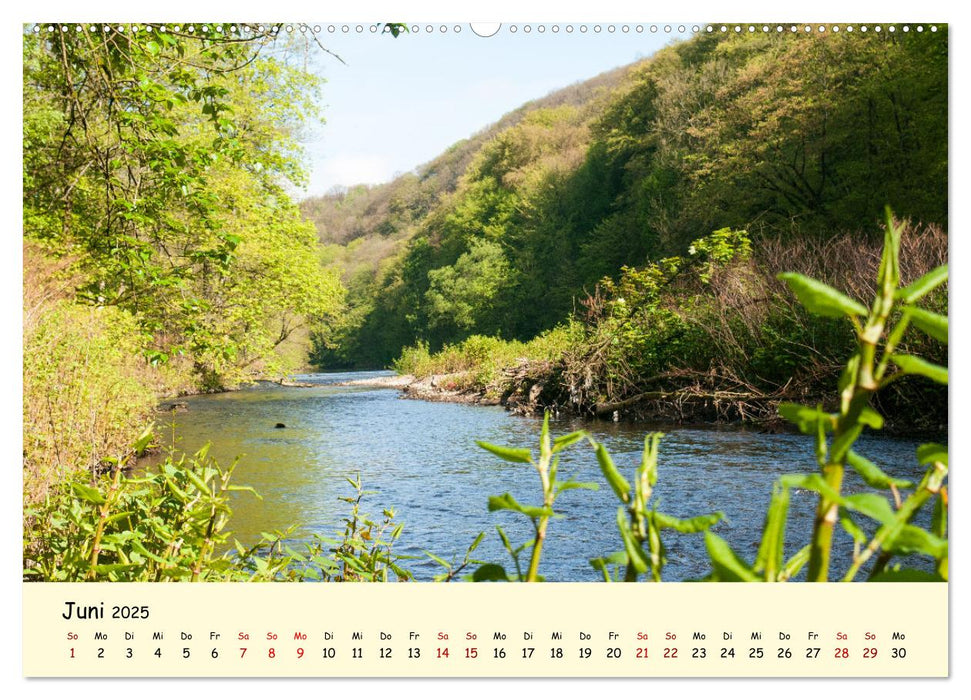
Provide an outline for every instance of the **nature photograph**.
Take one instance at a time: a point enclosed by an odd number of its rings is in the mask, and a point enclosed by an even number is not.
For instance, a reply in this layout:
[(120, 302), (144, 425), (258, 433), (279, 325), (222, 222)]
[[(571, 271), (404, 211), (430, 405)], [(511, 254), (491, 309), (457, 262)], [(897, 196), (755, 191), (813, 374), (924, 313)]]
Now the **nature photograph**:
[(940, 582), (948, 580), (948, 33), (947, 24), (682, 24), (172, 23), (23, 25), (23, 581), (106, 582)]

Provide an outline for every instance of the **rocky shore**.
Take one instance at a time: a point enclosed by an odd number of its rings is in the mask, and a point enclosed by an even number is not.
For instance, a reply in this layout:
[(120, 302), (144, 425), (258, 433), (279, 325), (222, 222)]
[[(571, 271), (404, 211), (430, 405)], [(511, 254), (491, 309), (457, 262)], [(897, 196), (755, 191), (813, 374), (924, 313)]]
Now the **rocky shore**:
[(381, 388), (392, 388), (400, 390), (405, 398), (430, 401), (487, 405), (497, 405), (501, 403), (498, 399), (489, 399), (481, 389), (469, 388), (465, 373), (432, 375), (421, 379), (411, 375), (402, 375), (386, 376), (355, 380), (342, 383), (342, 386), (355, 386)]
[(549, 380), (549, 375), (522, 364), (515, 372), (510, 372), (509, 382), (500, 387), (482, 387), (466, 372), (432, 375), (420, 378), (409, 375), (386, 376), (348, 381), (343, 386), (355, 386), (398, 389), (404, 398), (428, 401), (502, 406), (513, 413), (523, 415), (538, 415), (547, 410), (614, 421), (622, 420), (657, 421), (674, 424), (747, 423), (769, 431), (784, 430), (786, 425), (777, 414), (778, 399), (754, 400), (750, 397), (710, 394), (700, 396), (681, 392), (649, 392), (625, 401), (584, 406), (578, 406), (571, 402), (563, 389)]
[(541, 411), (540, 399), (544, 386), (542, 382), (519, 382), (507, 385), (501, 390), (495, 387), (483, 387), (475, 383), (466, 371), (447, 374), (437, 374), (419, 378), (412, 375), (395, 375), (353, 380), (341, 384), (345, 386), (356, 386), (380, 388), (392, 388), (400, 390), (404, 398), (427, 401), (459, 403), (488, 406), (500, 405), (515, 413), (530, 414)]

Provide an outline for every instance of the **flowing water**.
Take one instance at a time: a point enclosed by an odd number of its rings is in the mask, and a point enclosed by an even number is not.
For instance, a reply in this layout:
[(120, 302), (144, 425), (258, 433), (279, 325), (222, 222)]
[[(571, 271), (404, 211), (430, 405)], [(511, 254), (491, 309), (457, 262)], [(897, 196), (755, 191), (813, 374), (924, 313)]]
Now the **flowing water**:
[[(487, 533), (475, 556), (514, 569), (494, 528), (501, 524), (515, 544), (532, 539), (532, 528), (524, 516), (506, 511), (489, 513), (487, 497), (509, 492), (523, 505), (542, 502), (538, 476), (530, 465), (505, 463), (475, 445), (476, 440), (536, 450), (541, 420), (510, 415), (503, 408), (404, 400), (396, 390), (338, 384), (389, 373), (357, 373), (301, 375), (313, 388), (292, 388), (266, 384), (236, 392), (187, 398), (188, 411), (162, 418), (161, 433), (174, 431), (178, 449), (192, 453), (210, 441), (210, 454), (222, 464), (240, 458), (233, 482), (255, 487), (262, 501), (245, 492), (234, 493), (232, 531), (242, 543), (253, 543), (260, 533), (299, 524), (296, 541), (316, 533), (331, 536), (339, 532), (350, 507), (338, 498), (354, 494), (345, 477), (359, 474), (367, 491), (362, 510), (376, 517), (391, 506), (404, 529), (396, 551), (420, 558), (406, 563), (419, 579), (429, 579), (441, 569), (422, 553), (428, 550), (445, 559), (460, 558), (479, 532)], [(628, 479), (639, 462), (645, 433), (663, 429), (656, 494), (661, 512), (684, 518), (720, 510), (727, 517), (714, 528), (747, 561), (753, 561), (774, 479), (783, 474), (815, 471), (812, 440), (803, 435), (762, 433), (748, 430), (555, 420), (550, 423), (554, 437), (583, 427), (604, 443)], [(564, 452), (559, 475), (602, 484), (599, 491), (569, 491), (558, 497), (556, 509), (563, 517), (550, 523), (541, 571), (551, 581), (590, 581), (601, 577), (587, 562), (623, 548), (616, 528), (617, 499), (603, 479), (593, 452), (584, 442)], [(685, 580), (704, 576), (709, 569), (702, 536), (666, 532), (667, 561), (664, 580)], [(921, 472), (914, 457), (915, 440), (863, 437), (857, 449), (893, 476), (918, 480)], [(814, 493), (794, 492), (791, 499), (787, 557), (808, 541), (815, 501)], [(835, 545), (844, 570), (852, 543), (841, 531)], [(851, 473), (844, 488), (849, 493), (866, 487)]]

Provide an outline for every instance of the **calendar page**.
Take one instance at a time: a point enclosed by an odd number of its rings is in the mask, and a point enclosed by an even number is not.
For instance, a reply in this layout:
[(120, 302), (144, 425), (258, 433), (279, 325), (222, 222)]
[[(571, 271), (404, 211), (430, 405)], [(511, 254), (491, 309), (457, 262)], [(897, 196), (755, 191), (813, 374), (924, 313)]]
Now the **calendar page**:
[(685, 5), (681, 21), (650, 21), (648, 10), (487, 23), (412, 12), (402, 5), (389, 16), (352, 18), (307, 8), (301, 21), (245, 22), (237, 11), (190, 22), (142, 22), (149, 12), (23, 24), (23, 461), (22, 674), (28, 678), (949, 678), (949, 46), (946, 22), (707, 22)]

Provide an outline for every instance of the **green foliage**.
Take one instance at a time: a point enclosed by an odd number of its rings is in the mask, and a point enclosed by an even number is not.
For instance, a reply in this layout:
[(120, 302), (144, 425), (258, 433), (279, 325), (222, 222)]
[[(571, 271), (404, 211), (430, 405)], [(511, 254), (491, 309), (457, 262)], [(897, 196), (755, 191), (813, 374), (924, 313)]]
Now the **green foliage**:
[(131, 437), (140, 433), (151, 421), (156, 400), (153, 388), (143, 376), (149, 368), (141, 357), (137, 325), (131, 315), (121, 309), (80, 306), (67, 300), (57, 300), (29, 310), (25, 315), (23, 345), (23, 451), (24, 494), (26, 502), (34, 502), (43, 497), (50, 486), (65, 475), (95, 467), (104, 456), (127, 454)]
[(232, 468), (221, 470), (202, 451), (190, 459), (168, 460), (156, 470), (140, 477), (125, 475), (123, 463), (116, 462), (110, 472), (93, 481), (66, 480), (39, 505), (25, 512), (30, 527), (24, 531), (24, 580), (99, 581), (131, 581), (220, 580), (230, 576), (231, 560), (215, 555), (216, 549), (228, 542), (225, 527), (229, 517), (228, 492), (237, 488), (229, 484)]
[(559, 360), (583, 336), (579, 324), (572, 323), (554, 328), (525, 343), (517, 341), (508, 341), (495, 337), (474, 335), (455, 345), (446, 345), (436, 353), (431, 353), (427, 342), (420, 342), (413, 346), (405, 348), (392, 365), (397, 372), (423, 378), (435, 375), (453, 375), (452, 379), (456, 388), (480, 391), (490, 397), (500, 397), (509, 390), (507, 370), (522, 363), (548, 365)]
[[(485, 538), (485, 533), (480, 533), (467, 549), (461, 562), (450, 562), (430, 552), (424, 552), (431, 560), (443, 568), (443, 573), (436, 575), (433, 579), (438, 582), (449, 582), (457, 579), (460, 573), (470, 565), (483, 565), (484, 562), (472, 558), (473, 553)], [(496, 580), (492, 578), (483, 578), (483, 576), (491, 576), (490, 569), (479, 566), (474, 574), (468, 577), (468, 580)], [(498, 580), (506, 580), (504, 572), (502, 578)]]
[(373, 520), (359, 509), (364, 493), (359, 480), (348, 480), (356, 495), (340, 499), (352, 505), (343, 532), (333, 539), (316, 535), (303, 545), (293, 544), (294, 526), (283, 532), (265, 533), (249, 548), (235, 540), (227, 528), (231, 517), (230, 496), (233, 492), (248, 492), (254, 497), (260, 497), (251, 488), (230, 483), (235, 464), (223, 469), (207, 456), (208, 447), (191, 457), (172, 457), (142, 475), (128, 474), (123, 463), (115, 460), (110, 472), (93, 479), (79, 473), (52, 488), (43, 501), (25, 510), (24, 581), (367, 581), (410, 580), (413, 576), (399, 564), (403, 559), (392, 551), (402, 529), (392, 510), (384, 510), (382, 520)]
[[(869, 576), (882, 576), (895, 554), (918, 553), (934, 558), (939, 576), (946, 580), (947, 542), (911, 523), (915, 514), (931, 498), (946, 504), (944, 483), (947, 473), (947, 451), (926, 445), (918, 450), (918, 459), (929, 466), (922, 480), (907, 498), (902, 499), (897, 489), (911, 485), (888, 478), (875, 464), (851, 450), (864, 428), (881, 429), (884, 420), (869, 404), (877, 391), (911, 373), (947, 385), (947, 369), (913, 356), (895, 354), (911, 323), (943, 343), (947, 342), (947, 318), (907, 304), (897, 316), (894, 306), (899, 299), (916, 299), (947, 281), (947, 267), (936, 269), (908, 287), (900, 290), (900, 254), (902, 227), (895, 223), (888, 209), (884, 243), (875, 296), (869, 309), (820, 283), (801, 276), (779, 275), (788, 283), (804, 306), (815, 314), (844, 316), (856, 329), (856, 349), (839, 380), (840, 406), (836, 413), (795, 405), (782, 406), (779, 411), (803, 432), (815, 437), (820, 475), (799, 480), (800, 486), (820, 494), (810, 547), (809, 580), (829, 581), (833, 527), (838, 519), (857, 541), (853, 563), (843, 578), (852, 581), (862, 567), (875, 553), (880, 552)], [(890, 491), (897, 506), (895, 511), (884, 496), (868, 493), (845, 497), (840, 493), (846, 466), (856, 470), (870, 487)], [(856, 514), (876, 521), (879, 527), (873, 536), (867, 536), (852, 522)]]
[(184, 356), (193, 366), (202, 389), (232, 385), (256, 374), (287, 371), (278, 348), (305, 324), (318, 322), (339, 310), (342, 291), (336, 275), (319, 270), (314, 234), (287, 195), (287, 186), (304, 182), (296, 136), (316, 116), (317, 79), (295, 66), (275, 28), (228, 25), (143, 26), (137, 31), (105, 26), (91, 33), (86, 25), (70, 25), (68, 31), (24, 35), (24, 233), (56, 255), (70, 255), (77, 275), (75, 286), (78, 298), (96, 307), (115, 306), (130, 313), (147, 336), (145, 353), (156, 365)]
[[(546, 413), (539, 441), (539, 459), (534, 460), (532, 451), (524, 448), (500, 447), (479, 440), (478, 445), (505, 461), (529, 464), (535, 469), (540, 479), (543, 497), (542, 505), (521, 505), (510, 493), (489, 497), (488, 511), (510, 510), (526, 516), (532, 523), (535, 534), (534, 540), (514, 549), (504, 532), (499, 528), (500, 536), (515, 565), (517, 573), (514, 577), (507, 574), (502, 567), (494, 564), (485, 564), (479, 567), (473, 575), (473, 580), (519, 580), (529, 582), (536, 582), (544, 580), (539, 573), (539, 565), (550, 519), (559, 517), (553, 507), (556, 499), (562, 492), (576, 489), (597, 490), (598, 484), (577, 482), (572, 479), (558, 480), (559, 458), (556, 454), (587, 436), (582, 431), (573, 433), (551, 440), (549, 430), (549, 414)], [(520, 561), (520, 554), (527, 548), (531, 549), (528, 567), (524, 576)]]
[(393, 546), (402, 533), (403, 525), (395, 522), (394, 509), (383, 509), (381, 521), (374, 520), (361, 512), (360, 505), (367, 492), (362, 490), (360, 476), (347, 480), (356, 491), (353, 497), (341, 497), (342, 501), (351, 504), (351, 512), (345, 519), (345, 526), (342, 538), (335, 542), (331, 540), (330, 556), (321, 556), (321, 542), (328, 542), (322, 538), (315, 538), (315, 542), (308, 547), (308, 555), (302, 556), (292, 555), (289, 565), (301, 564), (300, 575), (305, 578), (317, 578), (315, 569), (320, 569), (322, 578), (333, 581), (386, 582), (390, 580), (405, 581), (412, 579), (412, 574), (400, 566), (399, 562), (406, 558), (393, 554)]
[[(663, 567), (666, 562), (665, 548), (661, 536), (663, 529), (673, 529), (682, 533), (705, 532), (723, 518), (722, 512), (682, 519), (658, 512), (656, 500), (652, 503), (652, 494), (658, 478), (658, 449), (663, 433), (651, 433), (646, 436), (641, 463), (635, 471), (633, 486), (620, 474), (605, 447), (591, 440), (603, 475), (622, 504), (617, 511), (617, 524), (624, 550), (605, 557), (592, 559), (590, 564), (600, 571), (606, 581), (618, 579), (617, 567), (625, 567), (623, 580), (628, 582), (637, 581), (642, 574), (655, 583), (661, 581)], [(615, 566), (613, 574), (609, 566)]]
[[(692, 258), (699, 279), (724, 299), (714, 268), (742, 268), (748, 259), (755, 266), (766, 243), (785, 241), (796, 260), (805, 244), (848, 231), (858, 240), (875, 231), (885, 201), (896, 202), (901, 217), (947, 225), (947, 31), (919, 35), (803, 33), (793, 36), (707, 35), (667, 47), (648, 59), (530, 103), (411, 174), (361, 195), (311, 202), (322, 240), (347, 244), (347, 236), (368, 241), (368, 283), (351, 290), (351, 303), (362, 315), (341, 341), (348, 349), (341, 357), (383, 366), (421, 338), (435, 351), (474, 334), (501, 334), (504, 339), (525, 341), (565, 320), (604, 277), (619, 281), (627, 269), (641, 269), (673, 256)], [(710, 298), (705, 323), (728, 327), (740, 348), (728, 341), (689, 369), (726, 354), (754, 359), (761, 365), (742, 382), (762, 388), (812, 361), (816, 375), (835, 362), (828, 349), (840, 332), (823, 317), (802, 330), (783, 304), (768, 306), (774, 316), (760, 329), (752, 310), (724, 324)], [(493, 288), (474, 275), (469, 285), (487, 290), (480, 298), (459, 287), (455, 301), (442, 289), (464, 281), (475, 242), (498, 246), (504, 262)], [(757, 306), (777, 290), (766, 274), (766, 284), (744, 290)], [(866, 277), (848, 265), (849, 280), (818, 279), (842, 292)], [(706, 231), (716, 231), (699, 246), (697, 239)], [(670, 332), (676, 343), (683, 328)]]
[(461, 254), (453, 266), (428, 271), (429, 287), (425, 294), (428, 305), (429, 324), (433, 328), (442, 325), (461, 329), (497, 332), (501, 321), (495, 314), (494, 302), (507, 282), (509, 268), (501, 247), (487, 240), (472, 242), (469, 252)]
[(716, 268), (725, 266), (735, 261), (743, 262), (751, 257), (752, 251), (750, 237), (747, 231), (724, 228), (715, 231), (710, 235), (693, 242), (687, 251), (694, 261), (708, 268), (700, 271), (699, 276), (702, 282), (707, 283), (711, 281), (712, 274)]

